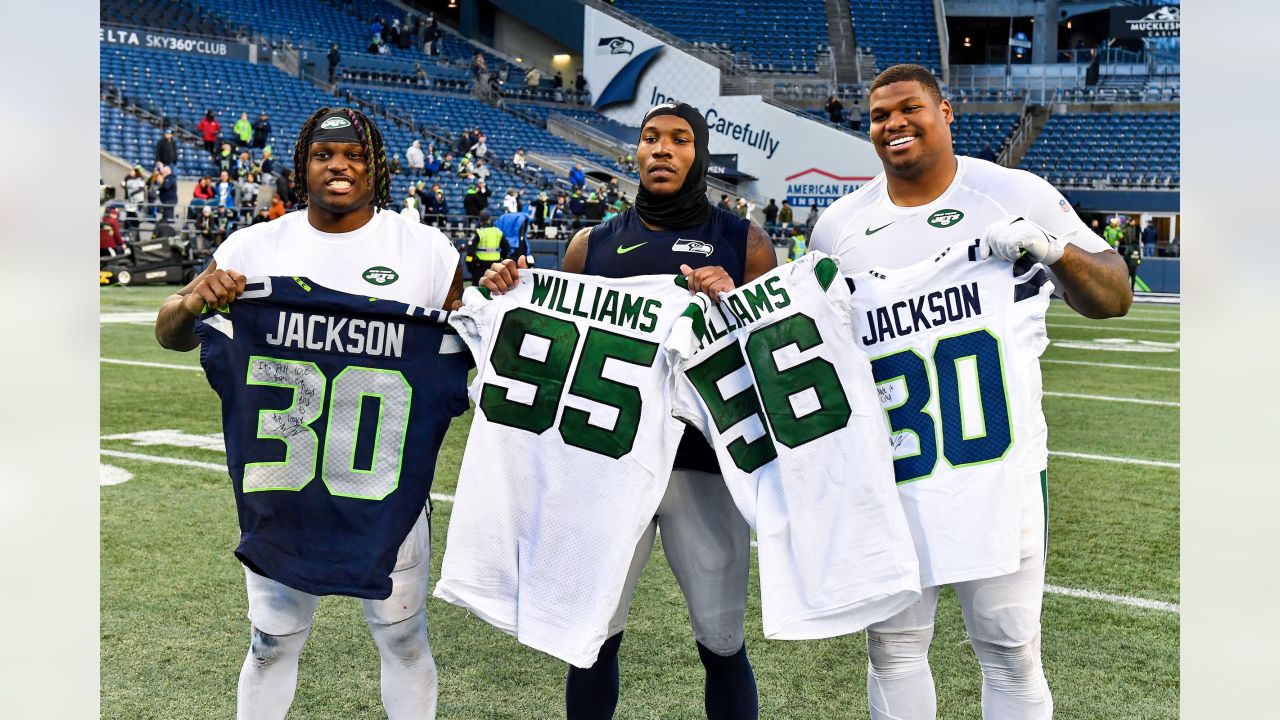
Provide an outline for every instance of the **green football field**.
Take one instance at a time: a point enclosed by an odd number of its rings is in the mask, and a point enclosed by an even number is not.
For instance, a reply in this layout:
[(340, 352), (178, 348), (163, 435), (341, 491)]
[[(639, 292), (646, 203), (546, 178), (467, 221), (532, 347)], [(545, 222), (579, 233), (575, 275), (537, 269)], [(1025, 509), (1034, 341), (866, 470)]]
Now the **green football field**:
[[(1044, 614), (1043, 655), (1059, 718), (1177, 718), (1179, 689), (1179, 308), (1139, 303), (1122, 320), (1088, 321), (1056, 301), (1048, 314), (1053, 343), (1043, 358), (1050, 451), (1050, 552)], [(236, 682), (249, 639), (242, 569), (231, 553), (238, 539), (234, 502), (221, 448), (218, 401), (199, 371), (197, 355), (164, 351), (154, 341), (150, 319), (170, 288), (105, 288), (101, 292), (101, 441), (104, 484), (101, 488), (101, 716), (105, 718), (233, 718)], [(440, 671), (440, 718), (562, 718), (564, 666), (449, 604), (428, 602), (431, 645)], [(661, 552), (655, 552), (636, 593), (621, 656), (623, 675), (619, 718), (701, 718), (702, 676), (682, 597)], [(747, 612), (747, 642), (759, 685), (762, 718), (781, 719), (867, 718), (863, 634), (810, 642), (764, 641), (754, 574)], [(377, 655), (356, 600), (335, 597), (322, 600), (303, 656), (291, 719), (332, 720), (382, 717)], [(944, 589), (931, 656), (942, 718), (980, 718), (980, 674), (952, 593)], [(454, 491), (470, 413), (454, 422), (440, 455), (433, 491), (445, 497)], [(434, 503), (433, 577), (437, 577), (451, 505), (445, 498)]]

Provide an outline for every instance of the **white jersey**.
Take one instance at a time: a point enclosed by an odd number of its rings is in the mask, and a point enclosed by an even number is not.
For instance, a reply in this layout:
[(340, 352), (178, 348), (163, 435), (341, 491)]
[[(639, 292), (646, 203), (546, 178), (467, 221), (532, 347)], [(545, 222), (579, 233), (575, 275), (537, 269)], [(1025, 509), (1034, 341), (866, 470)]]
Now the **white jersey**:
[(449, 319), (473, 352), (479, 371), (469, 391), (477, 406), (468, 437), (436, 597), (468, 609), (525, 644), (583, 668), (594, 663), (623, 589), (630, 560), (666, 489), (684, 425), (672, 417), (666, 389), (669, 369), (661, 344), (692, 297), (671, 275), (610, 279), (548, 271), (523, 271), (517, 288), (488, 300), (477, 288), (466, 291), (464, 306)]
[(1023, 170), (1005, 168), (977, 158), (957, 156), (958, 169), (949, 187), (934, 201), (918, 207), (899, 207), (890, 200), (884, 174), (836, 201), (822, 213), (813, 231), (809, 248), (839, 257), (842, 272), (847, 276), (873, 267), (902, 268), (921, 261), (958, 242), (978, 238), (987, 225), (1011, 214), (1032, 220), (1050, 232), (1092, 253), (1110, 248), (1082, 222), (1062, 195), (1043, 179)]
[(673, 359), (673, 412), (702, 431), (714, 448), (726, 482), (736, 505), (757, 533), (764, 635), (772, 639), (817, 639), (856, 632), (909, 606), (920, 597), (919, 568), (907, 522), (896, 492), (886, 423), (878, 402), (867, 356), (854, 343), (848, 290), (834, 260), (820, 253), (811, 253), (721, 297), (717, 306), (693, 306), (674, 328), (666, 346)]
[(1053, 287), (1044, 268), (1025, 258), (1014, 264), (994, 258), (979, 260), (977, 240), (960, 242), (917, 264), (901, 269), (874, 268), (852, 276), (855, 338), (872, 359), (871, 366), (891, 431), (896, 479), (915, 541), (925, 587), (1009, 574), (1019, 569), (1019, 558), (1039, 549), (1044, 537), (1045, 500), (1040, 476), (1047, 466), (1047, 429), (1041, 408), (1042, 386), (1039, 358), (1049, 342), (1044, 321)]
[(323, 233), (310, 225), (306, 211), (296, 211), (272, 221), (250, 226), (232, 233), (213, 254), (219, 269), (235, 271), (247, 276), (303, 276), (329, 289), (431, 308), (442, 308), (459, 265), (459, 255), (447, 238), (437, 229), (408, 221), (394, 212), (378, 211), (362, 228), (346, 233)]

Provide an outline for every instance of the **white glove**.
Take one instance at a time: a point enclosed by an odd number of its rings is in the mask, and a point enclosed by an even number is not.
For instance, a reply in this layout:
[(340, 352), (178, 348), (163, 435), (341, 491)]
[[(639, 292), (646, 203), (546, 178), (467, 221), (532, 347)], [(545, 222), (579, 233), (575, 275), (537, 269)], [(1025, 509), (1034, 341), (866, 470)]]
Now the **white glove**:
[(1010, 262), (1017, 261), (1024, 251), (1034, 260), (1047, 266), (1054, 264), (1061, 258), (1065, 248), (1065, 242), (1045, 230), (1034, 222), (1015, 216), (1008, 216), (985, 227), (979, 244), (981, 257), (993, 256)]

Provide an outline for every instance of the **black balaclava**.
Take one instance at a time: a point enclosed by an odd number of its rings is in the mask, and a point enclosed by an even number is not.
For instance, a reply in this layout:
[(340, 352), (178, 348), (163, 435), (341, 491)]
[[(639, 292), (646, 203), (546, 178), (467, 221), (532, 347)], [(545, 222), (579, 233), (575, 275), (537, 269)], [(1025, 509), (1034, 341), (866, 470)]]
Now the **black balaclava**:
[(641, 124), (642, 130), (654, 116), (673, 115), (685, 120), (691, 128), (694, 136), (695, 158), (679, 190), (671, 195), (659, 195), (648, 191), (641, 182), (634, 206), (641, 219), (651, 225), (665, 229), (676, 230), (699, 226), (707, 221), (713, 213), (713, 208), (706, 198), (706, 174), (709, 164), (708, 138), (709, 131), (704, 117), (697, 109), (683, 102), (661, 104), (651, 109), (645, 116)]

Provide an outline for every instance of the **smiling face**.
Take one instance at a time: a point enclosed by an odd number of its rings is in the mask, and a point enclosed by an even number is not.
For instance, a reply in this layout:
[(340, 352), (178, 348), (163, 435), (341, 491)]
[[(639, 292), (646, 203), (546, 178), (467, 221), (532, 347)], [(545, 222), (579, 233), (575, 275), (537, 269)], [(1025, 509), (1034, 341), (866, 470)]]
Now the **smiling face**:
[(343, 215), (369, 207), (374, 195), (373, 186), (369, 179), (367, 159), (360, 143), (319, 142), (310, 144), (307, 171), (307, 190), (311, 205), (324, 211), (337, 215)]
[(696, 154), (693, 130), (687, 121), (675, 115), (659, 115), (650, 119), (642, 130), (637, 155), (641, 184), (650, 192), (661, 195), (676, 193), (682, 186), (689, 171), (696, 159)]
[(933, 168), (951, 168), (950, 160), (954, 155), (949, 124), (955, 121), (950, 101), (936, 99), (918, 81), (901, 81), (882, 86), (872, 92), (870, 98), (870, 137), (886, 171), (899, 176), (918, 177), (926, 174)]

